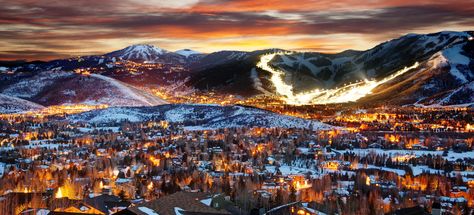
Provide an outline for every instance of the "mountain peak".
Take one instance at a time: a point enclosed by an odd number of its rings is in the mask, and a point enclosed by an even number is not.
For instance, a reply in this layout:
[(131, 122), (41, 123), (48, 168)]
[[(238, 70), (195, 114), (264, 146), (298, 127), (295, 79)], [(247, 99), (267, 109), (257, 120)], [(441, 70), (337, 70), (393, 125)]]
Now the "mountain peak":
[(132, 45), (120, 50), (119, 50), (106, 54), (106, 56), (111, 57), (117, 57), (121, 58), (125, 60), (152, 61), (158, 59), (159, 57), (160, 56), (168, 52), (168, 51), (165, 50), (150, 44), (135, 44), (137, 45)]
[(154, 45), (150, 44), (135, 44), (133, 45), (128, 46), (124, 49), (134, 50), (151, 49), (158, 51), (164, 51), (164, 49), (162, 49)]
[(175, 53), (183, 56), (188, 57), (191, 55), (197, 54), (201, 54), (200, 52), (189, 49), (183, 49), (175, 51)]

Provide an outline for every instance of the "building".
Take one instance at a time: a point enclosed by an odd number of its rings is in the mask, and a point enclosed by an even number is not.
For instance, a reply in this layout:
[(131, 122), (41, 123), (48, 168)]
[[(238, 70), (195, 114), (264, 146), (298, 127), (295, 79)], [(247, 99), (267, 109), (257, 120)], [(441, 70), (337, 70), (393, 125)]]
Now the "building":
[(230, 213), (224, 210), (217, 209), (210, 206), (209, 202), (212, 202), (212, 198), (207, 193), (197, 192), (178, 192), (171, 195), (165, 196), (158, 199), (131, 207), (116, 213), (118, 215), (147, 215), (151, 214), (168, 215), (230, 215)]

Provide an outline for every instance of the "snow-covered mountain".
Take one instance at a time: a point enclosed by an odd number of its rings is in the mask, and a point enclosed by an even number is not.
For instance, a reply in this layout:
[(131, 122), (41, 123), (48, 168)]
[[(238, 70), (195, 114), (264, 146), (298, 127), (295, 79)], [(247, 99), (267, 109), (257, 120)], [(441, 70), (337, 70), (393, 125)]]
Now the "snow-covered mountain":
[[(374, 89), (373, 93), (359, 101), (368, 103), (389, 102), (395, 104), (430, 104), (453, 105), (470, 103), (474, 102), (474, 95), (469, 87), (474, 77), (473, 32), (459, 32), (445, 31), (431, 34), (409, 34), (396, 39), (385, 42), (371, 49), (364, 51), (356, 51), (350, 50), (335, 54), (327, 54), (315, 52), (285, 52), (276, 56), (270, 63), (274, 67), (284, 71), (284, 82), (292, 86), (294, 93), (298, 93), (318, 89), (332, 89), (363, 80), (380, 80), (406, 67), (412, 66), (417, 62), (421, 63), (419, 67), (405, 74)], [(206, 64), (194, 72), (189, 85), (204, 90), (220, 90), (246, 96), (271, 92), (275, 94), (275, 89), (270, 80), (271, 75), (255, 66), (262, 53), (276, 52), (273, 50), (264, 50), (257, 52), (244, 52), (233, 58), (220, 57), (221, 61), (211, 60)], [(202, 61), (210, 57), (206, 56)]]
[(192, 55), (197, 55), (202, 54), (202, 53), (189, 49), (180, 49), (182, 50), (175, 51), (175, 53), (186, 57), (186, 58)]
[(47, 71), (25, 78), (21, 78), (15, 82), (8, 85), (1, 91), (5, 95), (20, 98), (35, 102), (39, 104), (47, 106), (51, 105), (70, 104), (82, 103), (89, 104), (105, 104), (111, 106), (151, 106), (168, 103), (167, 102), (142, 90), (112, 78), (97, 74), (86, 75), (82, 75), (70, 72), (58, 71)]
[(132, 45), (120, 50), (115, 51), (107, 54), (105, 56), (109, 57), (113, 57), (120, 58), (126, 60), (150, 61), (148, 62), (154, 61), (160, 59), (161, 56), (166, 54), (169, 52), (168, 51), (160, 48), (153, 45), (145, 44), (141, 44), (137, 45)]
[(82, 113), (70, 116), (69, 119), (75, 121), (79, 121), (101, 123), (127, 121), (165, 120), (169, 122), (176, 122), (183, 123), (187, 129), (201, 130), (208, 129), (214, 129), (238, 127), (252, 127), (256, 126), (261, 127), (301, 128), (311, 128), (317, 130), (323, 130), (332, 129), (333, 127), (320, 122), (282, 115), (260, 109), (238, 106), (199, 105), (183, 105), (172, 104), (168, 105), (163, 105), (152, 107), (136, 107), (110, 108)]
[(425, 46), (424, 55), (414, 59), (421, 63), (421, 67), (375, 89), (375, 93), (363, 99), (363, 102), (383, 101), (395, 104), (412, 104), (422, 106), (449, 106), (454, 105), (469, 106), (473, 106), (474, 102), (474, 42), (471, 35), (465, 32), (442, 32), (437, 34), (425, 35), (417, 35), (425, 40), (423, 44)]
[(16, 113), (23, 112), (40, 110), (44, 108), (44, 106), (22, 99), (2, 94), (0, 94), (0, 113)]
[(281, 55), (277, 57), (272, 61), (273, 65), (284, 69), (287, 73), (286, 81), (293, 83), (295, 87), (304, 90), (309, 87), (331, 88), (340, 86), (347, 83), (365, 79), (380, 79), (402, 68), (412, 65), (416, 62), (421, 62), (425, 61), (438, 52), (446, 49), (450, 49), (452, 45), (461, 43), (465, 44), (471, 36), (468, 32), (440, 32), (440, 33), (421, 35), (423, 34), (411, 34), (386, 42), (366, 51), (347, 51), (336, 54), (326, 54), (310, 52), (306, 53), (295, 52), (290, 54)]
[(157, 47), (153, 45), (145, 44), (139, 44), (130, 46), (123, 49), (112, 52), (104, 55), (105, 57), (110, 58), (140, 62), (151, 63), (161, 63), (168, 64), (185, 65), (195, 61), (203, 55), (201, 53), (188, 49), (184, 49), (173, 52)]
[[(249, 52), (239, 51), (220, 51), (208, 54), (201, 54), (188, 49), (172, 52), (150, 45), (135, 45), (100, 56), (89, 56), (35, 63), (24, 63), (13, 66), (3, 66), (6, 72), (0, 73), (0, 92), (23, 98), (29, 98), (33, 91), (47, 90), (54, 91), (50, 82), (56, 79), (71, 79), (71, 70), (86, 70), (121, 81), (130, 85), (143, 87), (154, 86), (171, 86), (178, 91), (177, 86), (187, 89), (199, 90), (204, 92), (211, 91), (248, 97), (263, 94), (278, 94), (271, 80), (272, 74), (257, 67), (260, 57), (265, 54), (284, 51), (270, 61), (270, 66), (284, 71), (284, 82), (292, 87), (295, 94), (316, 89), (332, 89), (363, 80), (381, 80), (395, 73), (403, 68), (412, 66), (417, 61), (420, 66), (373, 89), (371, 94), (360, 99), (356, 102), (371, 104), (387, 102), (404, 105), (457, 105), (474, 103), (472, 88), (474, 61), (473, 33), (445, 31), (431, 34), (410, 34), (383, 43), (365, 51), (356, 51), (350, 50), (335, 54), (327, 54), (315, 52), (288, 52), (279, 49), (272, 49)], [(126, 63), (131, 61), (153, 63), (157, 65)], [(23, 84), (33, 88), (24, 87), (18, 91), (13, 90)], [(35, 101), (42, 96), (36, 95), (31, 98)], [(29, 81), (32, 76), (36, 76), (33, 81)]]

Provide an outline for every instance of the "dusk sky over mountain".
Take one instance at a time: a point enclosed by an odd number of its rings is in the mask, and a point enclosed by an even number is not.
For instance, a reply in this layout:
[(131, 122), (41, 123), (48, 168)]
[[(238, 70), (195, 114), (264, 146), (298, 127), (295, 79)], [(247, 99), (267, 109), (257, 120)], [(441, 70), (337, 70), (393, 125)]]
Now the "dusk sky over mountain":
[(336, 52), (347, 49), (367, 49), (383, 41), (408, 33), (428, 33), (446, 30), (472, 30), (474, 26), (474, 1), (435, 1), (425, 0), (417, 1), (399, 0), (379, 1), (375, 0), (365, 1), (345, 0), (341, 1), (323, 0), (305, 0), (295, 1), (273, 0), (260, 1), (250, 0), (157, 0), (148, 1), (132, 0), (117, 1), (109, 0), (96, 1), (84, 0), (68, 1), (24, 0), (8, 1), (0, 0), (0, 60), (26, 59), (31, 60), (46, 60), (80, 55), (99, 54), (119, 49), (129, 45), (140, 43), (152, 44), (165, 49), (174, 50), (188, 48), (203, 52), (211, 52), (221, 50), (252, 50), (277, 47), (285, 49), (304, 51)]

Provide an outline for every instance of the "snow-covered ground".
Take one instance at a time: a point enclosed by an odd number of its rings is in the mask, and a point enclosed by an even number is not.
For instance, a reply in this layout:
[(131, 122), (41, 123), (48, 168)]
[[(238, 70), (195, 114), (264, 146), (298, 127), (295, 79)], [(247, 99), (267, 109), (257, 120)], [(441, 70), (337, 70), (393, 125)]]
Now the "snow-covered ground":
[[(379, 155), (385, 155), (393, 157), (400, 156), (409, 155), (413, 155), (417, 157), (425, 156), (430, 155), (435, 156), (439, 155), (442, 156), (443, 152), (444, 151), (439, 151), (417, 150), (390, 150), (378, 149), (374, 149), (370, 148), (372, 149), (360, 149), (344, 150), (340, 150), (337, 152), (343, 153), (347, 152), (352, 153), (354, 153), (358, 155), (365, 156), (371, 153), (373, 153)], [(469, 158), (474, 158), (474, 151), (465, 152), (459, 153), (457, 153), (453, 151), (449, 151), (447, 156), (444, 158), (450, 161), (455, 161), (459, 159), (464, 160), (462, 159)]]
[(93, 101), (88, 103), (93, 103), (108, 104), (114, 106), (150, 106), (162, 104), (166, 104), (167, 102), (157, 97), (152, 96), (146, 94), (135, 88), (117, 80), (112, 78), (97, 74), (91, 74), (90, 76), (101, 80), (106, 82), (110, 86), (110, 92), (108, 97), (97, 98), (97, 101)]
[(406, 174), (405, 170), (398, 169), (386, 167), (380, 167), (373, 165), (367, 165), (367, 167), (365, 168), (364, 165), (360, 164), (359, 163), (359, 168), (362, 169), (373, 169), (389, 172), (392, 172), (401, 176), (405, 175)]
[(315, 130), (322, 130), (333, 129), (333, 127), (317, 121), (303, 119), (289, 116), (281, 115), (271, 112), (258, 109), (239, 106), (198, 105), (161, 105), (153, 107), (133, 107), (112, 108), (82, 113), (68, 117), (74, 121), (101, 122), (134, 121), (132, 122), (151, 120), (165, 120), (169, 122), (175, 122), (184, 123), (187, 130), (200, 130), (215, 129), (237, 127), (254, 127), (252, 126), (267, 127), (296, 128), (311, 128)]
[(10, 96), (22, 98), (27, 99), (34, 97), (37, 95), (49, 86), (55, 82), (60, 79), (69, 77), (75, 74), (73, 73), (66, 72), (50, 71), (46, 71), (31, 77), (23, 79), (19, 82), (11, 85), (4, 89), (2, 93)]
[(2, 177), (5, 171), (6, 164), (5, 163), (1, 163), (0, 161), (0, 179)]
[(462, 71), (457, 67), (463, 66), (467, 67), (470, 63), (470, 59), (466, 56), (462, 54), (464, 44), (459, 44), (441, 51), (434, 55), (433, 59), (431, 61), (434, 67), (441, 67), (450, 66), (450, 73), (453, 77), (457, 79), (463, 83), (467, 83), (469, 78), (470, 79), (474, 78), (472, 72), (465, 72), (470, 70)]
[(0, 94), (0, 113), (17, 113), (30, 111), (39, 110), (44, 108), (44, 106), (35, 103), (22, 99), (2, 94)]
[[(298, 167), (292, 166), (285, 165), (278, 167), (278, 169), (281, 173), (283, 176), (298, 175), (302, 174), (304, 175), (308, 173), (309, 172), (312, 176), (314, 178), (318, 178), (320, 175), (320, 173), (312, 169)], [(265, 170), (271, 173), (275, 174), (277, 171), (277, 167), (275, 166), (271, 166), (267, 165), (269, 166), (265, 166)]]
[(138, 211), (139, 210), (148, 215), (160, 215), (152, 209), (142, 206), (144, 207), (138, 207)]
[(119, 132), (120, 128), (121, 127), (97, 127), (91, 128), (81, 127), (76, 128), (81, 132), (84, 133), (89, 133), (95, 131), (111, 131), (117, 133), (115, 132)]

